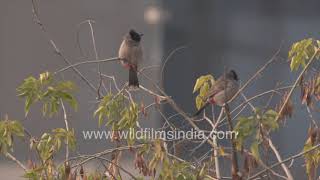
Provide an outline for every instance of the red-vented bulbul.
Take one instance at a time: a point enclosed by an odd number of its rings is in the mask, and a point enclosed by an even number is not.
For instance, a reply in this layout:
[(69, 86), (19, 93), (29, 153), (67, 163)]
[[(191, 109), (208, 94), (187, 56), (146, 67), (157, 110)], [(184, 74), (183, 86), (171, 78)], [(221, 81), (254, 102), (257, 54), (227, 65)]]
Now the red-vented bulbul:
[(138, 65), (140, 61), (141, 63), (143, 56), (143, 54), (141, 45), (140, 41), (143, 34), (140, 34), (136, 32), (137, 31), (131, 29), (124, 37), (124, 38), (119, 49), (119, 58), (121, 63), (125, 68), (129, 69), (129, 87), (135, 87), (133, 88), (139, 87), (139, 83), (137, 75)]
[(214, 104), (220, 106), (222, 106), (234, 96), (237, 92), (239, 88), (238, 80), (238, 76), (234, 70), (230, 70), (229, 72), (219, 78), (209, 90), (207, 94), (203, 99), (206, 101), (205, 105), (198, 110), (195, 114), (194, 116), (196, 116), (200, 114), (209, 104)]

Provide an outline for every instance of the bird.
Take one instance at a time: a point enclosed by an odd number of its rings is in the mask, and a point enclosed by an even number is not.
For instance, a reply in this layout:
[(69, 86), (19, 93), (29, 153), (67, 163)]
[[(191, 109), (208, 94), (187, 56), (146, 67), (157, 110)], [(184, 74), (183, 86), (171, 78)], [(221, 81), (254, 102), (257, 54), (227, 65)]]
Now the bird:
[(232, 98), (238, 91), (239, 90), (238, 77), (237, 73), (233, 70), (230, 70), (229, 72), (222, 76), (218, 78), (216, 82), (212, 85), (205, 97), (202, 98), (205, 100), (205, 104), (193, 115), (196, 116), (198, 115), (210, 104), (221, 106), (222, 106)]
[(118, 56), (122, 66), (129, 70), (129, 87), (135, 88), (139, 88), (139, 82), (137, 74), (138, 68), (138, 64), (142, 61), (143, 57), (143, 52), (141, 44), (141, 41), (143, 34), (139, 33), (137, 33), (134, 29), (130, 29), (130, 30), (124, 37), (119, 49)]

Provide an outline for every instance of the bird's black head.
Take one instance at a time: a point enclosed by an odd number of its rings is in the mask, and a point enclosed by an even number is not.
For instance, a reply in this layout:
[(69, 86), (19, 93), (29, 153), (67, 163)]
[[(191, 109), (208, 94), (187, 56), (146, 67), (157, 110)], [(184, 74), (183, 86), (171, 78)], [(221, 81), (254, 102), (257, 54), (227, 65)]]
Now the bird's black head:
[(228, 73), (227, 77), (228, 75), (228, 77), (233, 79), (237, 81), (239, 80), (237, 73), (233, 70), (230, 70)]
[(131, 29), (129, 32), (130, 38), (135, 41), (138, 42), (142, 41), (141, 40), (141, 36), (144, 34), (140, 34), (135, 31), (136, 30)]

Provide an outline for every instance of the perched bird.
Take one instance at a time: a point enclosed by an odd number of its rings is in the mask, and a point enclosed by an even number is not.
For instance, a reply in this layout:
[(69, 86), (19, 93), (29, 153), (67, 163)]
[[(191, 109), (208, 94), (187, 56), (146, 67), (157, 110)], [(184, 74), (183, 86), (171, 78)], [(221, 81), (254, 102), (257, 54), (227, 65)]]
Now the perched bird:
[(206, 101), (205, 105), (198, 110), (195, 114), (194, 116), (196, 116), (200, 114), (209, 104), (213, 104), (215, 105), (222, 106), (234, 96), (237, 92), (239, 88), (238, 80), (238, 76), (234, 70), (230, 70), (229, 72), (219, 78), (209, 90), (207, 94), (203, 99)]
[(129, 87), (131, 87), (135, 88), (139, 87), (139, 83), (137, 74), (138, 66), (139, 62), (141, 62), (143, 58), (143, 53), (141, 45), (141, 37), (144, 35), (138, 33), (134, 30), (131, 29), (124, 37), (119, 49), (119, 58), (122, 65), (129, 70)]

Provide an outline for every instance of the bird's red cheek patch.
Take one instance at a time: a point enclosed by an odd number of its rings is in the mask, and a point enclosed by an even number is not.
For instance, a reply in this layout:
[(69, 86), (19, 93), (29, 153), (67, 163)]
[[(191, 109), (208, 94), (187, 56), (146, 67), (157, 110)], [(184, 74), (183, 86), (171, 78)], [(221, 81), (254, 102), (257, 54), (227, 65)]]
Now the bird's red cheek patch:
[(130, 69), (131, 65), (130, 67), (130, 64), (126, 63), (123, 63), (123, 67), (127, 69)]
[(124, 68), (130, 70), (128, 69), (132, 69), (137, 70), (137, 66), (133, 64), (127, 63), (129, 62), (121, 61), (121, 63)]
[(209, 103), (214, 104), (215, 104), (214, 97), (212, 97), (209, 99)]
[(122, 66), (126, 69), (130, 69), (131, 67), (132, 66), (128, 63), (122, 60), (121, 63)]

